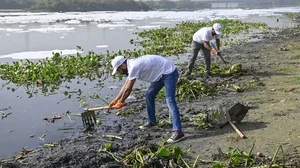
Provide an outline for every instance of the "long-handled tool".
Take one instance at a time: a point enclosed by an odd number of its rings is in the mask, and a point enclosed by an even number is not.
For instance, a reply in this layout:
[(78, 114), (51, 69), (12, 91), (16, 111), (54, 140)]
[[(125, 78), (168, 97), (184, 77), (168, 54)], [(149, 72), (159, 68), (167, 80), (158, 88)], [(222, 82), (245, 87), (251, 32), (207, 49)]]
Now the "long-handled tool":
[(96, 125), (96, 118), (95, 111), (97, 111), (105, 109), (109, 110), (109, 106), (102, 106), (102, 107), (86, 108), (85, 108), (83, 113), (81, 113), (81, 115), (84, 127), (91, 127), (95, 125)]
[[(227, 63), (224, 59), (221, 54), (218, 54), (218, 55), (222, 60), (225, 65), (227, 65)], [(210, 42), (211, 47), (215, 49), (217, 52), (218, 50), (214, 44), (213, 42)]]
[[(99, 107), (87, 108), (84, 108), (84, 112), (82, 113), (81, 114), (82, 119), (84, 127), (85, 126), (94, 126), (96, 123), (95, 111), (105, 110), (106, 108), (107, 112), (111, 109), (116, 109), (115, 107), (103, 106)], [(127, 103), (124, 104), (127, 105)]]
[(244, 118), (247, 113), (249, 108), (240, 103), (237, 103), (234, 105), (229, 109), (228, 110), (223, 108), (223, 109), (213, 113), (213, 120), (217, 122), (217, 125), (221, 128), (228, 123), (231, 125), (234, 130), (238, 133), (241, 138), (246, 138), (246, 136), (238, 129), (234, 123), (235, 122), (240, 122)]
[(106, 109), (110, 109), (109, 106), (103, 106), (99, 107), (87, 108), (84, 108), (85, 113), (86, 112), (91, 111), (97, 111)]
[(81, 113), (81, 115), (84, 128), (85, 127), (93, 127), (96, 123), (96, 119), (95, 112), (93, 111), (88, 111)]
[(244, 134), (238, 129), (232, 121), (230, 115), (228, 111), (226, 111), (226, 116), (227, 120), (235, 131), (237, 132), (235, 133), (239, 133), (238, 134), (242, 139), (246, 138)]

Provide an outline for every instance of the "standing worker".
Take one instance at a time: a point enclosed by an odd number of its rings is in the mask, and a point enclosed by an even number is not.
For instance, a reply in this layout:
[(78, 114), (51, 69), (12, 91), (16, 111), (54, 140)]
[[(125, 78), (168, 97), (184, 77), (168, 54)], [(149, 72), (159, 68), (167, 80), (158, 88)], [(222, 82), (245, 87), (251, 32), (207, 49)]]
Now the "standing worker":
[[(211, 65), (211, 52), (217, 55), (220, 54), (220, 36), (222, 33), (222, 25), (218, 23), (216, 23), (211, 27), (204, 27), (198, 30), (193, 36), (193, 40), (191, 45), (192, 51), (192, 57), (189, 62), (187, 71), (185, 74), (186, 77), (190, 76), (200, 49), (202, 49), (204, 55), (205, 63), (205, 72), (206, 70), (205, 78), (207, 78), (211, 75), (210, 71)], [(215, 37), (216, 40), (216, 44), (218, 51), (217, 51), (210, 46), (209, 41), (213, 39)]]
[(177, 131), (166, 141), (170, 143), (179, 141), (183, 139), (184, 135), (182, 131), (179, 110), (176, 101), (176, 88), (179, 75), (178, 71), (175, 65), (164, 57), (156, 55), (145, 55), (134, 59), (127, 59), (123, 56), (118, 56), (113, 59), (111, 63), (113, 68), (112, 76), (117, 72), (124, 74), (128, 76), (124, 84), (116, 98), (109, 104), (109, 108), (116, 108), (118, 109), (125, 105), (125, 101), (131, 92), (136, 79), (139, 79), (151, 83), (146, 93), (146, 108), (148, 115), (148, 122), (138, 128), (142, 129), (146, 129), (151, 127), (157, 125), (155, 113), (155, 99), (160, 90), (165, 86), (166, 94), (166, 101), (168, 105), (170, 111), (172, 115), (173, 126), (173, 130)]

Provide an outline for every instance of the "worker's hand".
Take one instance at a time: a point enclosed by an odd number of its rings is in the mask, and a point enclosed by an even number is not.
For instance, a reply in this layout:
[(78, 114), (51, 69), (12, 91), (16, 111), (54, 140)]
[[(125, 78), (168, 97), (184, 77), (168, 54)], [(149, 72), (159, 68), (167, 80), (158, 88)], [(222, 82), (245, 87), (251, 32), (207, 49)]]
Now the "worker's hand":
[(124, 102), (123, 103), (119, 101), (113, 106), (112, 107), (112, 108), (119, 109), (123, 107), (123, 106), (127, 104)]
[(213, 54), (219, 55), (218, 54), (218, 53), (213, 47), (211, 51)]
[(109, 108), (110, 108), (117, 104), (117, 101), (113, 100), (109, 103)]

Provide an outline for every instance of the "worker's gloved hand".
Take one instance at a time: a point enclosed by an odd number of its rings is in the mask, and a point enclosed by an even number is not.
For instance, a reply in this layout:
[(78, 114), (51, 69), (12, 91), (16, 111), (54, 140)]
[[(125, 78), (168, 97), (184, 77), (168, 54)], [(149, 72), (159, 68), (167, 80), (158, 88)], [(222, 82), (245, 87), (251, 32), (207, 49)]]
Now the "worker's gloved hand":
[(110, 108), (117, 104), (118, 102), (114, 100), (112, 100), (109, 104), (109, 108)]
[(123, 103), (119, 101), (113, 106), (111, 107), (118, 109), (119, 109), (123, 107), (123, 106), (127, 104), (124, 102)]
[(213, 47), (211, 51), (213, 54), (219, 55), (218, 54), (218, 53)]

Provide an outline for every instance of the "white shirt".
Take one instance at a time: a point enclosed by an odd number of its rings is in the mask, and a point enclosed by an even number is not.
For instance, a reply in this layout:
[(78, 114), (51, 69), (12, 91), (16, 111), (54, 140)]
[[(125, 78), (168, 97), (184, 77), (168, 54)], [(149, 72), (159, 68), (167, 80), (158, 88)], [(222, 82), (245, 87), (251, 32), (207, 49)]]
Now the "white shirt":
[(219, 35), (212, 36), (212, 27), (204, 27), (200, 29), (195, 33), (194, 33), (193, 37), (193, 41), (194, 41), (200, 44), (203, 44), (203, 41), (207, 41), (208, 42), (214, 38), (215, 36), (215, 39), (219, 39)]
[(155, 82), (159, 80), (162, 76), (162, 75), (171, 74), (176, 68), (176, 67), (172, 62), (161, 56), (155, 55), (146, 55), (133, 59), (128, 59), (127, 62), (128, 74), (128, 78), (129, 80), (138, 79), (148, 82)]

